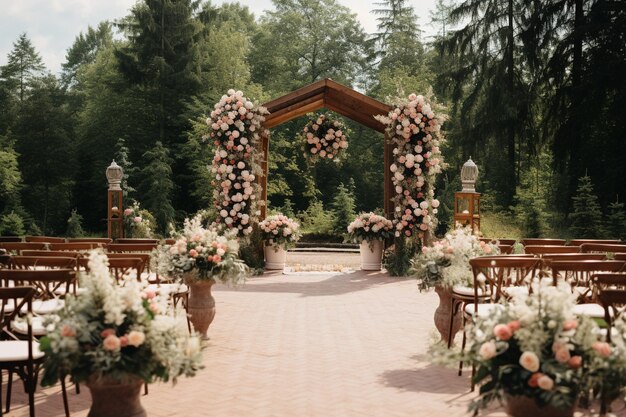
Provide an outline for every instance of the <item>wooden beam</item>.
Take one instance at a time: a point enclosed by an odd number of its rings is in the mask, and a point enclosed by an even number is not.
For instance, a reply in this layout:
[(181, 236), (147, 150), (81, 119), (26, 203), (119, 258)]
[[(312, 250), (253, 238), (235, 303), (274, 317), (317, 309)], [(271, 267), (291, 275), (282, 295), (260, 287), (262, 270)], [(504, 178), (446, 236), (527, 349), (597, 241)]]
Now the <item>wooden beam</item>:
[(312, 96), (325, 92), (326, 84), (326, 80), (321, 80), (317, 82), (301, 88), (283, 96), (266, 103), (262, 105), (267, 108), (270, 113), (274, 113), (307, 99)]
[(333, 96), (332, 92), (336, 92), (338, 96), (348, 97), (359, 103), (361, 105), (371, 108), (379, 114), (386, 114), (391, 110), (391, 106), (365, 95), (346, 86), (329, 79), (327, 79), (326, 82), (327, 88), (327, 92), (330, 92)]
[(309, 98), (300, 103), (295, 104), (278, 112), (268, 115), (264, 123), (263, 122), (264, 127), (269, 129), (276, 126), (301, 116), (307, 113), (312, 112), (321, 108), (324, 107), (325, 103), (323, 93)]

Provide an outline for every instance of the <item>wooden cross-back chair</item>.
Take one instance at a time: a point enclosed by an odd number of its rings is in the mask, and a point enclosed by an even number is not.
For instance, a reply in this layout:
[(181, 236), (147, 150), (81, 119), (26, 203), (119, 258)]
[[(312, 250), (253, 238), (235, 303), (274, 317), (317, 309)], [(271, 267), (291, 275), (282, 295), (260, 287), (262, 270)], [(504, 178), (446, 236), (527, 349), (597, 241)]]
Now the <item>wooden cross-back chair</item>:
[(543, 245), (562, 246), (566, 244), (566, 239), (541, 238), (526, 238), (521, 240), (524, 246), (535, 245)]
[(25, 250), (46, 250), (48, 243), (28, 242), (0, 242), (0, 248), (4, 249), (8, 252), (15, 252), (19, 255)]
[(112, 257), (108, 258), (109, 270), (114, 276), (119, 284), (126, 278), (124, 277), (131, 275), (134, 270), (137, 281), (141, 281), (141, 276), (144, 266), (144, 260), (139, 257), (132, 257), (130, 254), (125, 257)]
[(542, 255), (541, 257), (546, 263), (553, 261), (567, 261), (590, 260), (598, 260), (596, 261), (606, 260), (606, 255), (601, 253), (552, 253)]
[[(9, 269), (0, 269), (0, 278), (6, 286), (16, 285), (14, 286), (27, 285), (32, 286), (36, 291), (33, 304), (33, 312), (36, 314), (44, 315), (56, 312), (64, 306), (63, 300), (59, 299), (59, 293), (68, 293), (76, 281), (76, 271), (72, 269), (23, 270)], [(58, 289), (63, 288), (61, 291)]]
[(573, 239), (567, 244), (569, 245), (576, 246), (580, 246), (584, 244), (621, 244), (625, 243), (618, 239)]
[(603, 272), (621, 272), (626, 265), (626, 261), (602, 260), (554, 260), (548, 262), (548, 266), (551, 268), (554, 280), (563, 279), (571, 285), (573, 292), (577, 293), (580, 303), (593, 303), (593, 289), (591, 279), (592, 275)]
[(581, 252), (586, 253), (611, 253), (615, 254), (620, 253), (626, 253), (626, 244), (610, 244), (590, 243), (586, 243), (581, 245)]
[(30, 417), (35, 417), (35, 407), (34, 394), (36, 389), (38, 372), (45, 356), (39, 349), (39, 345), (34, 339), (32, 328), (30, 321), (26, 321), (26, 340), (19, 340), (13, 333), (10, 328), (11, 323), (15, 320), (20, 312), (32, 315), (32, 303), (35, 292), (35, 288), (19, 286), (15, 287), (0, 287), (0, 316), (2, 320), (0, 324), (0, 332), (2, 336), (0, 343), (0, 370), (6, 370), (10, 373), (7, 389), (6, 414), (10, 411), (10, 407), (12, 384), (12, 376), (15, 371), (23, 381), (28, 398), (29, 406), (29, 413)]
[(553, 254), (572, 253), (576, 253), (580, 252), (580, 248), (577, 246), (551, 245), (528, 245), (524, 247), (524, 253), (531, 254), (541, 256), (545, 254)]
[(56, 257), (46, 256), (42, 257), (34, 256), (11, 256), (10, 267), (13, 269), (27, 269), (31, 270), (44, 269), (76, 269), (77, 265), (77, 257)]
[(624, 320), (626, 317), (626, 294), (626, 290), (622, 289), (605, 289), (599, 291), (598, 298), (604, 309), (604, 318), (608, 325), (607, 334), (607, 342), (611, 342), (611, 336), (613, 324), (618, 320)]

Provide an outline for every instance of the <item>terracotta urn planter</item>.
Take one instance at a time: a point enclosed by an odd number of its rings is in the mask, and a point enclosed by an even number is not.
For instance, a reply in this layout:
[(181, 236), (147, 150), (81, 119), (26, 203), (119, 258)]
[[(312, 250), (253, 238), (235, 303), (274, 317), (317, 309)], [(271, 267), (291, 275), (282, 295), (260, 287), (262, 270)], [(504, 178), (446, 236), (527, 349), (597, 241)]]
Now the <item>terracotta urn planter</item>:
[(506, 410), (508, 415), (512, 417), (573, 417), (576, 406), (576, 403), (567, 409), (561, 409), (551, 406), (541, 406), (536, 402), (534, 398), (525, 396), (513, 396), (506, 394)]
[(147, 417), (146, 411), (142, 406), (140, 400), (141, 389), (144, 381), (137, 377), (133, 376), (123, 381), (111, 381), (106, 378), (98, 380), (94, 378), (90, 378), (86, 383), (91, 393), (92, 403), (87, 417), (108, 417), (112, 416), (121, 417)]
[(265, 259), (265, 270), (283, 270), (285, 266), (286, 262), (286, 258), (287, 252), (283, 246), (271, 245), (267, 245), (264, 247)]
[[(441, 336), (442, 341), (449, 345), (450, 345), (449, 341), (454, 339), (457, 332), (461, 329), (462, 323), (462, 315), (459, 311), (454, 315), (451, 289), (443, 286), (435, 286), (435, 291), (439, 297), (439, 304), (434, 314), (434, 322), (437, 329)], [(450, 332), (450, 326), (452, 322), (452, 331)]]
[(189, 319), (195, 330), (199, 334), (202, 339), (208, 339), (207, 331), (215, 316), (215, 300), (211, 292), (211, 287), (215, 284), (215, 280), (211, 279), (203, 280), (192, 279), (185, 281), (189, 287), (188, 309)]
[(382, 259), (383, 249), (383, 244), (382, 240), (376, 240), (369, 242), (364, 240), (360, 245), (361, 265), (361, 270), (372, 271), (376, 271), (381, 270)]

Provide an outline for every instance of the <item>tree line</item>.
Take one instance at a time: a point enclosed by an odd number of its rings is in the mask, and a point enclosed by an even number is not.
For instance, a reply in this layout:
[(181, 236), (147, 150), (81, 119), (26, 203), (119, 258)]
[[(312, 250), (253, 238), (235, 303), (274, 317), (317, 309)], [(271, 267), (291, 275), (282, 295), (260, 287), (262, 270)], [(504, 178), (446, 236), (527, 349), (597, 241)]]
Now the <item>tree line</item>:
[[(431, 13), (411, 7), (407, 0), (379, 0), (371, 6), (378, 23), (376, 33), (366, 33), (354, 14), (337, 0), (273, 0), (273, 9), (256, 17), (241, 3), (214, 5), (209, 1), (175, 0), (139, 0), (124, 18), (90, 27), (77, 35), (57, 76), (48, 72), (26, 33), (19, 36), (0, 71), (0, 233), (65, 234), (70, 217), (82, 216), (83, 228), (96, 235), (105, 230), (106, 184), (104, 173), (113, 158), (125, 168), (127, 197), (153, 213), (160, 233), (166, 233), (170, 224), (212, 204), (211, 147), (201, 141), (207, 133), (206, 114), (227, 88), (237, 88), (261, 103), (323, 78), (331, 78), (386, 102), (411, 92), (431, 94), (450, 116), (444, 127), (448, 140), (444, 153), (451, 167), (438, 184), (443, 224), (449, 225), (454, 192), (460, 190), (459, 167), (471, 155), (482, 171), (478, 188), (483, 194), (484, 210), (517, 222), (525, 235), (578, 234), (576, 212), (581, 210), (578, 179), (588, 175), (597, 195), (597, 207), (606, 235), (623, 235), (623, 206), (618, 197), (625, 194), (623, 156), (626, 144), (625, 88), (626, 52), (623, 41), (626, 30), (626, 10), (616, 0), (464, 0), (439, 0)], [(307, 227), (312, 231), (331, 234), (351, 211), (374, 210), (383, 206), (383, 136), (347, 119), (351, 134), (345, 159), (308, 166), (296, 137), (307, 121), (301, 118), (272, 129), (268, 194), (270, 208), (320, 221)], [(432, 25), (437, 35), (425, 38), (420, 25)]]

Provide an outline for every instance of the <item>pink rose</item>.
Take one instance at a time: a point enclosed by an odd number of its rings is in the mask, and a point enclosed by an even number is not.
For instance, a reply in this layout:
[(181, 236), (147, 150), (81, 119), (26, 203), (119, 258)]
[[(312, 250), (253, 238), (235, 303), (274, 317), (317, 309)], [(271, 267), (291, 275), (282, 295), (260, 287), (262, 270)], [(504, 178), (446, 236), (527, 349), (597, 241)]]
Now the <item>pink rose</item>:
[(132, 346), (138, 347), (139, 346), (144, 343), (145, 339), (145, 335), (143, 332), (132, 330), (128, 335), (128, 343)]
[(127, 216), (131, 216), (129, 215), (133, 214), (134, 210), (132, 208), (128, 208), (124, 210), (124, 215)]
[(539, 371), (540, 363), (539, 359), (535, 353), (530, 351), (526, 351), (520, 356), (519, 363), (522, 367), (531, 372), (535, 372)]
[(554, 380), (547, 375), (542, 375), (542, 376), (538, 378), (537, 383), (538, 387), (544, 390), (549, 391), (553, 389), (554, 385)]
[(495, 343), (491, 341), (482, 344), (479, 350), (479, 354), (484, 360), (488, 360), (496, 356), (497, 349)]
[(608, 343), (604, 342), (594, 342), (592, 346), (593, 350), (594, 350), (602, 357), (606, 358), (610, 356), (611, 352), (611, 347)]
[(567, 363), (569, 367), (573, 369), (577, 369), (581, 367), (582, 365), (582, 357), (580, 356), (572, 356)]
[(213, 256), (212, 261), (217, 264), (217, 263), (221, 262), (222, 259), (220, 255), (217, 254)]
[(102, 331), (100, 335), (101, 335), (102, 338), (105, 338), (109, 336), (110, 335), (115, 335), (115, 330), (111, 328), (107, 328)]
[(563, 330), (567, 331), (570, 330), (576, 329), (578, 324), (576, 320), (572, 319), (568, 320), (565, 320), (563, 323)]
[(511, 331), (512, 332), (514, 333), (520, 329), (521, 325), (519, 321), (520, 320), (516, 320), (509, 322), (507, 325)]
[(76, 333), (72, 327), (66, 324), (64, 324), (61, 328), (60, 333), (62, 337), (75, 337), (76, 335)]
[(537, 372), (532, 374), (528, 381), (528, 385), (533, 388), (539, 387), (538, 386), (538, 381), (542, 376), (543, 378), (544, 374), (539, 372)]
[(146, 299), (153, 299), (155, 296), (156, 298), (156, 292), (153, 290), (145, 290), (143, 294), (143, 297)]
[(191, 249), (189, 252), (189, 256), (193, 257), (194, 258), (198, 256), (198, 252), (194, 249)]
[(499, 324), (494, 327), (493, 332), (496, 337), (501, 340), (506, 341), (507, 341), (512, 337), (513, 333), (509, 327), (507, 325), (503, 324)]
[(140, 223), (142, 220), (143, 219), (139, 216), (135, 216), (137, 217), (134, 217), (133, 221), (136, 223)]
[(120, 339), (116, 336), (112, 334), (109, 334), (103, 341), (103, 347), (107, 350), (111, 351), (115, 351), (120, 349), (121, 345)]
[(122, 336), (119, 338), (120, 342), (120, 346), (123, 347), (127, 346), (128, 344), (128, 337), (126, 336)]
[(570, 359), (571, 358), (570, 354), (569, 349), (565, 348), (561, 348), (556, 351), (555, 355), (555, 359), (560, 363), (567, 363)]

